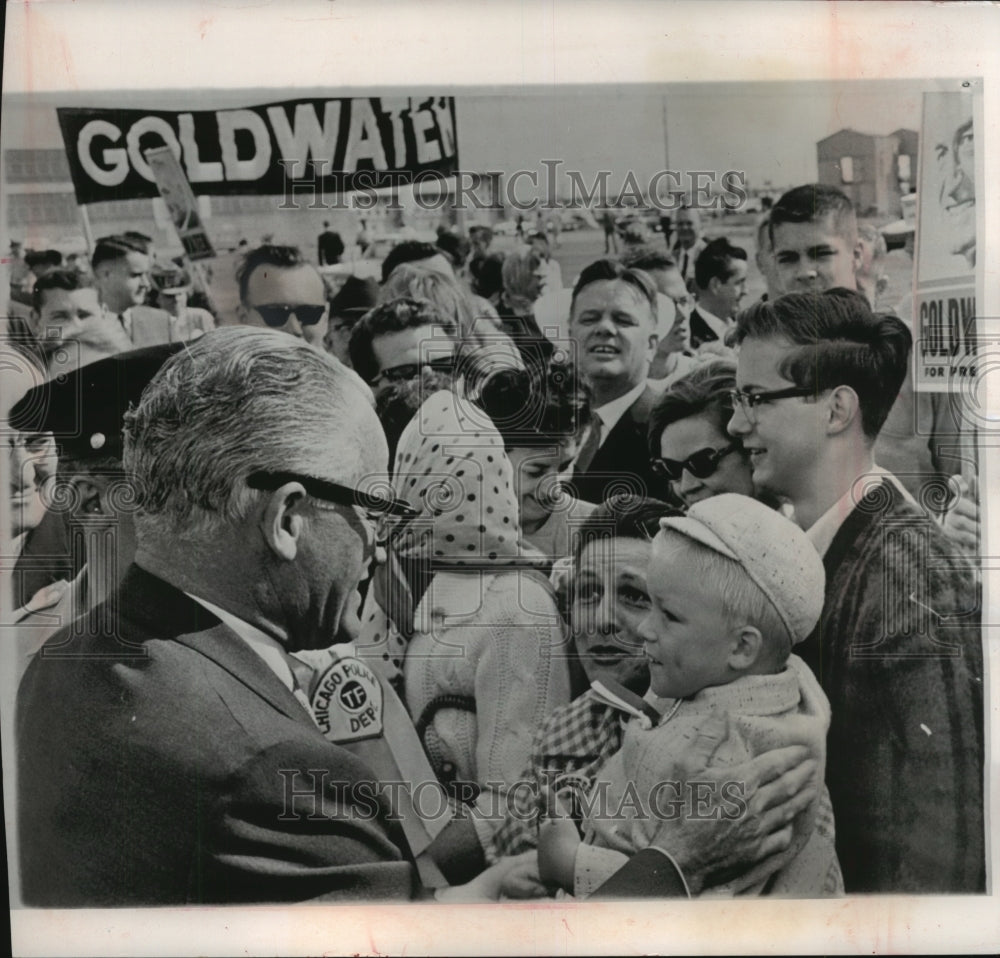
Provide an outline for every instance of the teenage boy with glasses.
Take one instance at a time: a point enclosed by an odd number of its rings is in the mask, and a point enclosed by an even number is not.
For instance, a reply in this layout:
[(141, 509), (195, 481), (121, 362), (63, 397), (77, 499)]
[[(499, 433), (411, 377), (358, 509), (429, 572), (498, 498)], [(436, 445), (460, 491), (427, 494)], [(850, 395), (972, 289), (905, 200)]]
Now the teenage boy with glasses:
[(825, 560), (826, 595), (820, 623), (799, 652), (818, 677), (832, 707), (826, 778), (834, 808), (838, 852), (847, 892), (972, 892), (984, 889), (983, 762), (983, 668), (979, 591), (972, 570), (938, 526), (909, 498), (896, 478), (875, 464), (875, 441), (904, 380), (911, 348), (910, 332), (896, 316), (874, 316), (864, 296), (840, 287), (821, 293), (794, 293), (752, 307), (739, 316), (735, 409), (728, 427), (749, 454), (755, 487), (791, 502), (795, 517)]

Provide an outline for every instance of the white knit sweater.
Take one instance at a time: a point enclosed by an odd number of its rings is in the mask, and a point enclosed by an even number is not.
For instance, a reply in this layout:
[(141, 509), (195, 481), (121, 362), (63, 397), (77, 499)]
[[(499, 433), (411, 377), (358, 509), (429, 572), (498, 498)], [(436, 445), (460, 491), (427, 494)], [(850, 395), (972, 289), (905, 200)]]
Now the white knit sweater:
[(436, 574), (415, 613), (415, 629), (406, 654), (404, 672), (406, 704), (415, 722), (433, 698), (446, 694), (471, 696), (476, 702), (476, 713), (452, 708), (438, 710), (424, 738), (431, 762), (438, 774), (449, 763), (458, 779), (476, 782), (484, 789), (476, 805), (482, 814), (475, 819), (484, 848), (504, 818), (503, 793), (527, 765), (533, 735), (551, 711), (569, 701), (569, 684), (563, 628), (549, 585), (539, 574), (528, 571), (444, 572)]

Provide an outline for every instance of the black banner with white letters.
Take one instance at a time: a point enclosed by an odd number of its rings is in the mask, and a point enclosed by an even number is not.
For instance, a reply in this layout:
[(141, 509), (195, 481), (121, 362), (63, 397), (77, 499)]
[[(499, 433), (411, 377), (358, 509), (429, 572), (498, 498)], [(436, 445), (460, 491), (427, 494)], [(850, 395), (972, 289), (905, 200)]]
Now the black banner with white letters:
[(289, 195), (289, 182), (313, 188), (318, 196), (397, 186), (454, 173), (458, 167), (454, 98), (448, 97), (364, 97), (328, 99), (299, 99), (237, 109), (178, 111), (60, 108), (57, 113), (79, 204), (158, 196), (157, 184), (144, 155), (149, 148), (168, 146), (181, 163), (195, 195)]

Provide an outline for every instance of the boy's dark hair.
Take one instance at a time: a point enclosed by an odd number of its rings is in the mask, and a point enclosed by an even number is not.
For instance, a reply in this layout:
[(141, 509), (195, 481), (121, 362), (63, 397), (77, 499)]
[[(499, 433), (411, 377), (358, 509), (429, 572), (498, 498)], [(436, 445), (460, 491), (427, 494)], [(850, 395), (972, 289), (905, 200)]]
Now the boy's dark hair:
[(572, 314), (578, 296), (588, 286), (597, 282), (611, 280), (620, 280), (632, 286), (639, 291), (650, 306), (655, 325), (658, 317), (657, 302), (657, 290), (650, 277), (642, 270), (630, 268), (616, 259), (604, 258), (591, 263), (582, 270), (573, 289), (570, 310)]
[(406, 240), (391, 248), (381, 266), (381, 282), (384, 284), (394, 269), (404, 263), (419, 262), (441, 254), (442, 250), (432, 244), (415, 240)]
[(532, 446), (555, 446), (579, 434), (590, 418), (590, 391), (571, 364), (552, 363), (545, 369), (501, 369), (489, 375), (481, 389), (478, 404), (494, 423), (507, 449)]
[(830, 214), (835, 232), (852, 243), (856, 242), (857, 220), (855, 208), (847, 195), (835, 187), (821, 184), (807, 184), (793, 189), (785, 193), (771, 209), (769, 219), (769, 233), (773, 247), (776, 227), (783, 223), (805, 223), (818, 222)]
[(376, 306), (360, 318), (352, 330), (348, 348), (353, 369), (369, 384), (379, 374), (378, 365), (372, 347), (373, 340), (378, 336), (426, 326), (438, 326), (444, 329), (453, 339), (457, 339), (458, 333), (454, 323), (443, 315), (429, 301), (400, 298)]
[(648, 433), (648, 444), (651, 458), (659, 458), (662, 434), (669, 425), (694, 416), (704, 415), (710, 417), (724, 436), (733, 412), (731, 393), (736, 384), (736, 363), (726, 359), (717, 359), (702, 364), (672, 384), (657, 400), (650, 414)]
[(730, 261), (735, 260), (747, 261), (747, 254), (746, 250), (730, 243), (725, 237), (710, 241), (698, 256), (695, 263), (695, 281), (698, 288), (706, 291), (712, 278), (716, 278), (725, 283), (734, 274)]
[(307, 261), (298, 247), (289, 245), (271, 244), (264, 244), (249, 251), (245, 254), (237, 267), (235, 276), (238, 284), (240, 302), (246, 304), (249, 281), (254, 271), (261, 266), (268, 266), (285, 269), (307, 265)]
[(574, 563), (578, 563), (585, 548), (595, 541), (629, 538), (651, 541), (660, 530), (659, 521), (663, 517), (683, 515), (680, 510), (660, 500), (628, 494), (619, 494), (601, 503), (574, 533), (572, 553)]
[(621, 257), (621, 262), (631, 269), (640, 269), (646, 271), (657, 271), (677, 268), (677, 263), (671, 256), (666, 253), (648, 246), (637, 246), (626, 250)]
[(93, 281), (76, 270), (60, 268), (51, 270), (37, 279), (33, 288), (32, 297), (32, 304), (35, 311), (40, 313), (46, 291), (56, 289), (72, 292), (81, 289), (93, 287)]
[(820, 293), (789, 293), (774, 300), (755, 304), (737, 316), (736, 343), (749, 339), (786, 338), (798, 347), (785, 358), (779, 373), (796, 385), (819, 393), (843, 385), (849, 386), (858, 395), (864, 434), (871, 442), (877, 437), (902, 386), (908, 367), (912, 336), (904, 323), (895, 316), (874, 314), (863, 294), (843, 288), (833, 288)]

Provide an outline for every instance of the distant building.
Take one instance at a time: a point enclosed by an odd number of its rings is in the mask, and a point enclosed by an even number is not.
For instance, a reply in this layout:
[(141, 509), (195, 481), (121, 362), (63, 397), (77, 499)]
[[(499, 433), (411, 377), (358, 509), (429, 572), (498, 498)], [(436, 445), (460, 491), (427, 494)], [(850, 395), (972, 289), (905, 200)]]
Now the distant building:
[(843, 129), (817, 142), (818, 181), (823, 184), (838, 187), (850, 197), (861, 215), (889, 215), (898, 217), (902, 215), (901, 197), (916, 190), (918, 134), (913, 130), (899, 129), (885, 136), (861, 133), (850, 129)]

